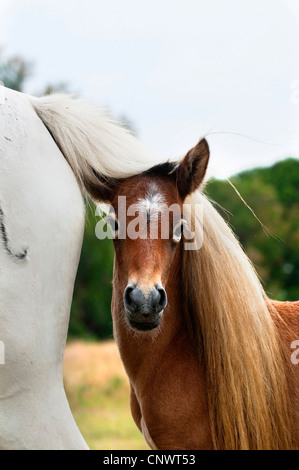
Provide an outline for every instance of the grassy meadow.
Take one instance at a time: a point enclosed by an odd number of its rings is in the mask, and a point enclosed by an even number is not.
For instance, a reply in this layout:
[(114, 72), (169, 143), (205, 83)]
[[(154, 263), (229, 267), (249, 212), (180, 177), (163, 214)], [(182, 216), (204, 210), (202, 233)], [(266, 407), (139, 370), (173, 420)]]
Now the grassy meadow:
[(132, 419), (129, 404), (129, 383), (121, 362), (117, 348), (114, 341), (94, 342), (73, 341), (67, 344), (64, 362), (64, 382), (67, 395), (74, 418), (82, 434), (91, 450), (139, 450), (148, 449), (146, 442)]

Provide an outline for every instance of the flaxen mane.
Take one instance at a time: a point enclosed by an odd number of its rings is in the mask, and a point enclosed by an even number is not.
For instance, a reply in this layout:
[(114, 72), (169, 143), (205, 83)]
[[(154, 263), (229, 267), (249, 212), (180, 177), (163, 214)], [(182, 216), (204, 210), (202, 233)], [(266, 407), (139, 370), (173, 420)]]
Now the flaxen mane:
[(292, 440), (291, 408), (282, 350), (272, 315), (278, 315), (274, 310), (271, 314), (267, 305), (266, 295), (253, 267), (226, 223), (206, 198), (198, 191), (185, 202), (203, 204), (203, 247), (197, 251), (183, 251), (183, 280), (190, 333), (196, 339), (200, 358), (205, 365), (208, 390), (210, 419), (215, 447), (219, 449), (290, 449), (294, 447)]

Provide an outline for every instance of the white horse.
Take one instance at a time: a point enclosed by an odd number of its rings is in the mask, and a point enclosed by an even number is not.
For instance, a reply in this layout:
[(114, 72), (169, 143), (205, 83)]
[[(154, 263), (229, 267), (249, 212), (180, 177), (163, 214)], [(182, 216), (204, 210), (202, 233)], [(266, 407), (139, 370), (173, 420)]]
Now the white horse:
[(73, 290), (81, 249), (84, 225), (84, 204), (82, 196), (86, 191), (93, 195), (100, 180), (102, 185), (110, 184), (113, 178), (126, 177), (147, 169), (160, 162), (160, 158), (144, 146), (127, 131), (109, 119), (105, 112), (83, 101), (64, 95), (55, 95), (38, 99), (0, 87), (0, 339), (3, 359), (0, 365), (0, 449), (84, 449), (88, 448), (73, 418), (66, 397), (63, 385), (62, 368)]

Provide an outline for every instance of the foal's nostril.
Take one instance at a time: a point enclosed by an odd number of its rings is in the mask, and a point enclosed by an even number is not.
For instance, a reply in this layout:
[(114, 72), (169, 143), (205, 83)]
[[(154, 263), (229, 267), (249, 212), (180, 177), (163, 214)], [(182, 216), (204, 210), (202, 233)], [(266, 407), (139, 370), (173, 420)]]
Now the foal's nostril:
[(127, 307), (133, 306), (134, 302), (133, 297), (133, 295), (132, 295), (135, 288), (136, 287), (132, 285), (128, 285), (125, 290), (124, 295), (124, 301)]
[(157, 286), (156, 288), (159, 294), (159, 298), (160, 297), (156, 307), (157, 312), (161, 311), (162, 310), (166, 307), (167, 301), (167, 295), (165, 290), (163, 287), (159, 287)]

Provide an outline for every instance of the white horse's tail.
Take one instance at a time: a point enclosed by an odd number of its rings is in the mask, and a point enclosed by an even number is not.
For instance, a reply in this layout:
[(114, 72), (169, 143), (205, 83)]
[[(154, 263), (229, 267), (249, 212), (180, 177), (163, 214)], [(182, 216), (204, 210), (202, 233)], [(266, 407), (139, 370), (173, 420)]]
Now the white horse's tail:
[(36, 112), (49, 131), (71, 167), (82, 189), (94, 196), (96, 185), (104, 185), (115, 178), (125, 178), (144, 171), (157, 164), (161, 163), (161, 158), (145, 146), (127, 130), (109, 116), (107, 112), (85, 101), (66, 94), (55, 94), (39, 98), (29, 97)]

